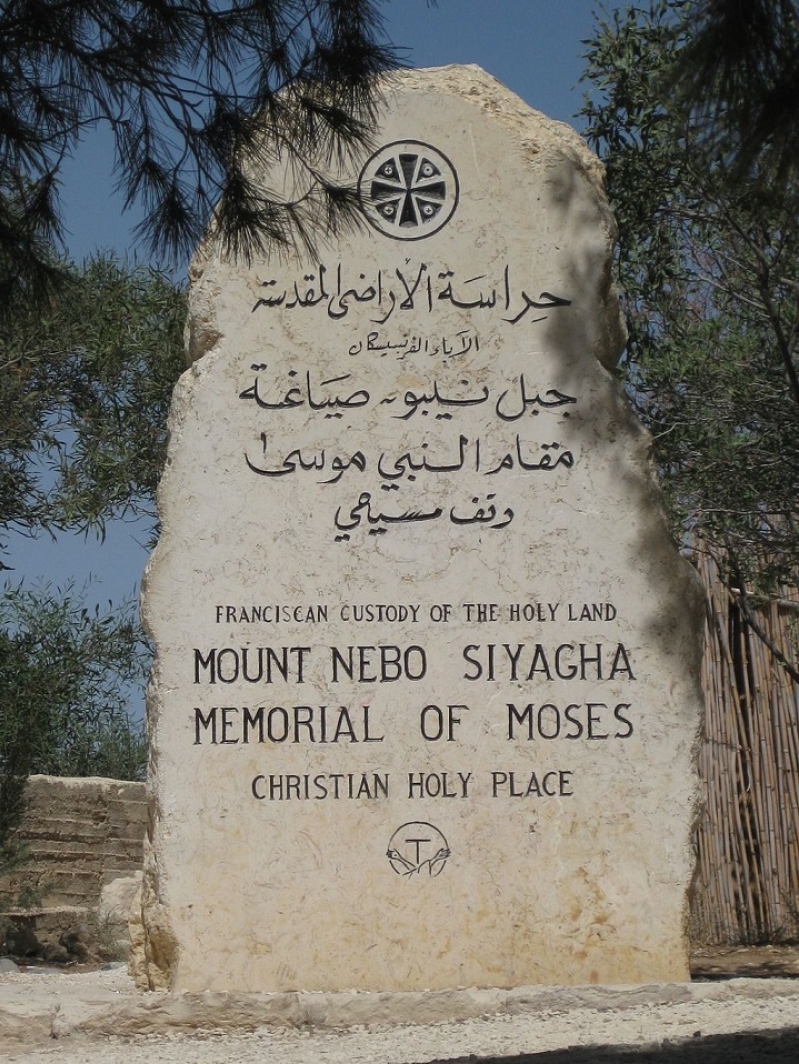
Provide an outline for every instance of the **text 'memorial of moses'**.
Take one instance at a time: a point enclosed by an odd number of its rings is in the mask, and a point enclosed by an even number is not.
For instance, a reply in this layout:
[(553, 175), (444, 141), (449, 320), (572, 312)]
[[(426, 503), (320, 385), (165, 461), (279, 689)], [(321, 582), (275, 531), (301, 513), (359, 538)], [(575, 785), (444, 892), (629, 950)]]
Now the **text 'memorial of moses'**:
[[(210, 236), (192, 264), (190, 367), (174, 392), (168, 464), (159, 493), (163, 532), (146, 577), (144, 615), (158, 652), (149, 697), (152, 821), (143, 892), (143, 935), (134, 962), (141, 984), (191, 990), (412, 991), (455, 987), (671, 981), (688, 978), (686, 915), (697, 788), (692, 755), (700, 719), (698, 610), (694, 584), (667, 531), (650, 464), (648, 438), (631, 416), (612, 373), (624, 340), (611, 273), (613, 223), (603, 196), (601, 167), (573, 131), (532, 111), (477, 67), (403, 72), (387, 83), (380, 127), (363, 157), (330, 176), (357, 189), (362, 224), (310, 254), (231, 263)], [(285, 175), (266, 174), (264, 182), (285, 189)]]

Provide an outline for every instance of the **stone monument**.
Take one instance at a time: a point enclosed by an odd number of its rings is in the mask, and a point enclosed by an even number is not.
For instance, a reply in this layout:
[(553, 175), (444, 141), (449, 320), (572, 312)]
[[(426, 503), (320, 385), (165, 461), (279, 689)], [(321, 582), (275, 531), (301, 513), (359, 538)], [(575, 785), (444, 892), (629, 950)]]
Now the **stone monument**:
[(145, 579), (144, 617), (158, 649), (148, 706), (151, 734), (151, 828), (145, 876), (141, 970), (148, 985), (193, 990), (406, 990), (688, 979), (686, 916), (697, 789), (693, 761), (700, 716), (698, 595), (668, 533), (650, 463), (648, 437), (631, 416), (612, 372), (623, 344), (623, 327), (610, 273), (614, 225), (604, 198), (601, 166), (571, 129), (534, 112), (477, 67), (399, 73), (386, 84), (383, 116), (371, 150), (344, 179), (357, 184), (364, 224), (314, 256), (231, 263), (208, 240), (192, 266), (190, 366), (174, 393), (168, 463), (159, 492), (163, 532)]

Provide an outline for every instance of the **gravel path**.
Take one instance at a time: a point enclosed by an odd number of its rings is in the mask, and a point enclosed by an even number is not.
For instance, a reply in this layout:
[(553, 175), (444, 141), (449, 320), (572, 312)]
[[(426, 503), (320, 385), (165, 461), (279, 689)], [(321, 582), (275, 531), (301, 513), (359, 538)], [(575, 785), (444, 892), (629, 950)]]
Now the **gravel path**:
[[(466, 1058), (534, 1060), (543, 1064), (600, 1064), (607, 1062), (674, 1064), (796, 1064), (799, 1060), (799, 979), (734, 979), (730, 981), (619, 988), (525, 988), (510, 992), (490, 991), (427, 995), (137, 995), (122, 967), (107, 971), (69, 974), (30, 971), (0, 976), (0, 1060), (22, 1064), (58, 1060), (63, 1064), (349, 1064), (417, 1064)], [(415, 1015), (425, 1020), (439, 1013), (439, 1023), (369, 1023), (367, 1018)], [(444, 1017), (471, 1012), (476, 1014), (454, 1022)]]

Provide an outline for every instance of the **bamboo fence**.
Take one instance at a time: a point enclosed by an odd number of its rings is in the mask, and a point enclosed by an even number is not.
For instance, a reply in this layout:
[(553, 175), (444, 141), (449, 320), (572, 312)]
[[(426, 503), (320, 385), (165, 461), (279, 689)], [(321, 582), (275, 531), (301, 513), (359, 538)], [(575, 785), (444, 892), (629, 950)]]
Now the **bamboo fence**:
[[(698, 762), (705, 797), (696, 832), (698, 864), (691, 906), (690, 933), (694, 944), (755, 944), (799, 941), (799, 689), (764, 641), (747, 622), (738, 599), (723, 583), (715, 560), (699, 550), (692, 556), (705, 586), (707, 615), (702, 681), (706, 699), (706, 717)], [(799, 594), (786, 586), (774, 600), (750, 609), (759, 627), (790, 661), (799, 659)]]

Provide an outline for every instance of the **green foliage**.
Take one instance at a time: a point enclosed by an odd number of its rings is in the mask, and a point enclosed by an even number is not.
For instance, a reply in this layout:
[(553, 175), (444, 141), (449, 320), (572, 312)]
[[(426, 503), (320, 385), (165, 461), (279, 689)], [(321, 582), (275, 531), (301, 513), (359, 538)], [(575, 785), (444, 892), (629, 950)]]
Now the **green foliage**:
[[(325, 220), (333, 229), (354, 217), (354, 194), (322, 178), (313, 159), (342, 155), (367, 141), (374, 107), (373, 76), (397, 64), (392, 49), (380, 41), (379, 0), (194, 0), (188, 5), (169, 0), (73, 0), (57, 3), (34, 0), (7, 0), (0, 8), (0, 284), (0, 312), (30, 292), (38, 302), (59, 271), (47, 252), (62, 234), (58, 189), (60, 168), (87, 128), (102, 122), (114, 136), (118, 182), (128, 201), (143, 203), (146, 213), (140, 230), (155, 253), (191, 250), (205, 231), (215, 206), (228, 249), (246, 256), (266, 245), (307, 238), (313, 222)], [(288, 161), (297, 177), (297, 190), (287, 198), (259, 187), (254, 177), (280, 157)], [(244, 163), (249, 152), (255, 165)]]
[(65, 283), (41, 303), (18, 306), (0, 330), (0, 525), (34, 533), (42, 529), (101, 529), (106, 518), (150, 516), (154, 522), (154, 494), (165, 459), (166, 420), (172, 388), (184, 365), (182, 334), (186, 315), (185, 294), (164, 275), (142, 267), (129, 268), (102, 256), (82, 267), (64, 265)]
[(97, 609), (90, 610), (73, 590), (33, 592), (7, 584), (0, 595), (0, 871), (10, 871), (21, 857), (12, 834), (24, 810), (26, 778), (32, 773), (72, 776), (98, 775), (121, 779), (143, 779), (147, 747), (142, 723), (132, 720), (127, 707), (131, 688), (142, 683), (149, 667), (150, 653), (131, 605), (105, 613)]
[[(62, 263), (63, 283), (39, 303), (17, 304), (0, 329), (0, 528), (34, 534), (63, 529), (102, 531), (108, 517), (149, 517), (155, 524), (154, 493), (165, 460), (166, 420), (172, 387), (183, 367), (185, 296), (165, 275), (140, 267), (128, 268), (104, 257), (82, 267)], [(88, 609), (79, 595), (7, 585), (0, 595), (0, 865), (8, 865), (17, 854), (10, 838), (23, 810), (25, 782), (31, 772), (141, 779), (147, 754), (142, 725), (131, 720), (126, 705), (146, 676), (149, 652), (132, 607), (102, 613)]]
[(38, 773), (71, 776), (95, 775), (135, 779), (143, 777), (146, 754), (141, 725), (132, 721), (127, 710), (130, 686), (142, 683), (149, 667), (150, 654), (131, 605), (105, 613), (98, 608), (89, 609), (73, 590), (35, 592), (7, 585), (0, 596), (0, 765), (5, 776), (13, 766), (15, 775)]
[(795, 0), (748, 0), (744, 3), (727, 0), (698, 0), (692, 7), (692, 37), (681, 54), (674, 83), (684, 100), (698, 111), (703, 136), (717, 155), (722, 153), (737, 175), (757, 175), (770, 185), (799, 177), (799, 3)]
[(618, 271), (630, 333), (624, 372), (631, 400), (654, 435), (656, 451), (678, 537), (696, 531), (728, 561), (736, 580), (751, 579), (764, 590), (799, 567), (799, 383), (796, 346), (799, 335), (799, 220), (795, 182), (789, 179), (771, 186), (730, 173), (725, 148), (735, 146), (707, 135), (703, 119), (673, 88), (695, 29), (692, 3), (658, 1), (645, 10), (627, 9), (600, 23), (588, 49), (586, 79), (594, 88), (584, 107), (588, 136), (606, 163), (608, 191), (619, 225)]

